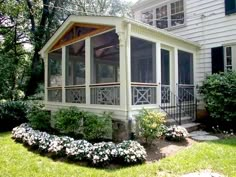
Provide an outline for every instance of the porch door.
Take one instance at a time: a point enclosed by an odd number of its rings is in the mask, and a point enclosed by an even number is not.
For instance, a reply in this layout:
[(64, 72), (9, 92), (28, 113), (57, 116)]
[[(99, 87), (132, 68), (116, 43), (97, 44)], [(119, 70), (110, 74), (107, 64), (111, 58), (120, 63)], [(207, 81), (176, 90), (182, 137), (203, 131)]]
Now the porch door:
[(178, 96), (184, 101), (192, 101), (187, 99), (189, 99), (189, 94), (194, 95), (194, 80), (193, 59), (193, 55), (194, 54), (179, 50), (178, 53), (178, 84), (179, 82), (178, 89)]
[(170, 103), (170, 92), (171, 88), (170, 79), (170, 51), (163, 49), (161, 49), (161, 103), (163, 104)]

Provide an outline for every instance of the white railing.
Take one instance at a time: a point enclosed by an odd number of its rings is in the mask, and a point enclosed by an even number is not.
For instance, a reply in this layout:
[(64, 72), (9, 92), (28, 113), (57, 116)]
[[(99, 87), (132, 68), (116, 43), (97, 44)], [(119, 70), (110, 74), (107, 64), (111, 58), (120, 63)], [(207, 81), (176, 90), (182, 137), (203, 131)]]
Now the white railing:
[(62, 87), (49, 87), (48, 90), (48, 101), (51, 102), (62, 102)]
[(86, 102), (86, 92), (85, 85), (77, 85), (73, 86), (67, 86), (65, 87), (66, 101), (68, 103), (76, 103), (85, 104)]
[(102, 84), (96, 84), (90, 85), (91, 93), (91, 104), (111, 105), (120, 105), (120, 83), (106, 83)]
[(139, 105), (156, 104), (157, 102), (157, 84), (137, 83), (131, 83), (131, 87), (132, 101), (132, 105)]

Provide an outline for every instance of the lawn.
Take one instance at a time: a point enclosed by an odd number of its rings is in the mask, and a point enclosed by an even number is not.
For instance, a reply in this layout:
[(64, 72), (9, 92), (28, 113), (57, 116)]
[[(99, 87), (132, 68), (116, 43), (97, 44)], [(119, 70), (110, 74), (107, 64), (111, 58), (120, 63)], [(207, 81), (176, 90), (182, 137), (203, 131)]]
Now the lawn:
[(112, 170), (104, 169), (98, 169), (80, 166), (76, 164), (71, 164), (64, 162), (54, 161), (46, 157), (41, 156), (28, 150), (21, 144), (15, 143), (10, 137), (10, 133), (0, 133), (0, 176), (3, 177), (49, 177), (54, 176), (56, 177), (65, 176), (71, 177), (76, 176), (76, 177), (80, 176), (84, 177), (88, 176), (92, 177), (99, 176), (103, 177), (107, 176), (122, 177), (133, 177), (138, 176), (142, 177), (149, 176), (178, 176), (187, 173), (207, 169), (211, 169), (211, 170), (231, 177), (236, 176), (236, 138), (222, 140), (204, 143), (198, 143), (187, 149), (180, 152), (174, 156), (169, 157), (154, 163)]

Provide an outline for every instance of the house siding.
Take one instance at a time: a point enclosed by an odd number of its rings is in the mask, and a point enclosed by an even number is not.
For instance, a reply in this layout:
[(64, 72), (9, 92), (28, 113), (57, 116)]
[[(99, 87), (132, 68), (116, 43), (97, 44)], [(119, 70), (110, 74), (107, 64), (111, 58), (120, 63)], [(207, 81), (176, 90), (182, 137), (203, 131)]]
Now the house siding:
[[(197, 55), (198, 58), (196, 62), (196, 72), (195, 81), (197, 84), (201, 84), (201, 82), (207, 74), (211, 74), (212, 70), (211, 65), (211, 48), (229, 44), (236, 43), (236, 13), (229, 16), (225, 15), (225, 9), (224, 0), (185, 0), (185, 15), (186, 19), (184, 27), (181, 27), (169, 30), (170, 32), (188, 39), (192, 41), (197, 42), (201, 45), (201, 49)], [(134, 14), (136, 19), (140, 20), (141, 16), (141, 12), (146, 9), (157, 6), (160, 2), (164, 3), (168, 1), (152, 1), (150, 0), (149, 3), (144, 4), (137, 6), (133, 8)]]

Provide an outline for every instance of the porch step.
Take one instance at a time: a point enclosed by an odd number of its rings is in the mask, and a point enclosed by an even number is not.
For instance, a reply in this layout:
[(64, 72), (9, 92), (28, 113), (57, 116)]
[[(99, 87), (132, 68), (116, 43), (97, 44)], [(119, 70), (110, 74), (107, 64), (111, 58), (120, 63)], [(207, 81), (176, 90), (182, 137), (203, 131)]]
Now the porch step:
[(193, 123), (182, 124), (181, 126), (185, 128), (186, 128), (186, 129), (189, 133), (194, 131), (198, 130), (200, 123), (196, 123), (192, 122)]
[[(181, 123), (183, 124), (192, 123), (192, 118), (188, 116), (183, 117), (181, 119)], [(175, 120), (171, 118), (168, 118), (166, 123), (169, 125), (173, 125), (177, 124)]]

